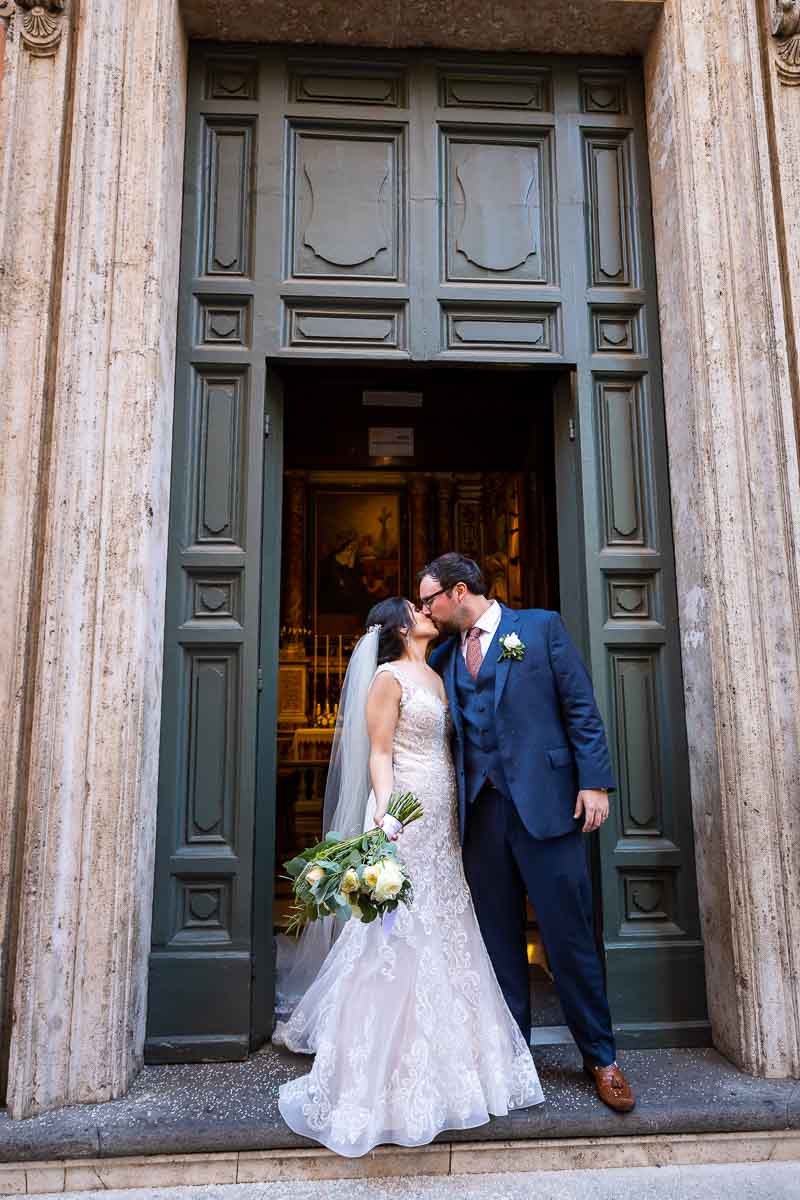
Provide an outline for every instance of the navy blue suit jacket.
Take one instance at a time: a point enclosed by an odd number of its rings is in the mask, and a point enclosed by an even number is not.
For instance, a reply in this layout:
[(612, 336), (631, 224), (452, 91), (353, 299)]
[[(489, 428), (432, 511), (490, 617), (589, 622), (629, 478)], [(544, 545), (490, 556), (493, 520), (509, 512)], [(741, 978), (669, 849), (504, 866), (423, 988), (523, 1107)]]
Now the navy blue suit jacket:
[[(542, 610), (513, 610), (502, 605), (502, 620), (487, 653), (499, 656), (503, 651), (498, 640), (508, 633), (516, 633), (526, 648), (521, 661), (504, 659), (496, 664), (495, 717), (499, 748), (508, 787), (523, 823), (533, 838), (544, 839), (560, 836), (579, 827), (573, 815), (578, 791), (585, 788), (615, 788), (604, 727), (595, 702), (590, 677), (558, 613)], [(460, 637), (454, 636), (435, 650), (429, 663), (443, 678), (453, 720), (455, 761), (458, 785), (460, 836), (463, 842), (466, 811), (466, 791), (463, 732), (456, 686), (456, 654), (460, 653)]]

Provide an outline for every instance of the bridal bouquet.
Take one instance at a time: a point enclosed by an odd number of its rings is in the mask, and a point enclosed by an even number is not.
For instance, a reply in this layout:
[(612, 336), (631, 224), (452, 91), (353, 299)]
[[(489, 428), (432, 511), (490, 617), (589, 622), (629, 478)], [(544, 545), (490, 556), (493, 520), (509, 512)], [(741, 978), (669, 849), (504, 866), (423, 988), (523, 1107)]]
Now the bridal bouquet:
[(305, 923), (333, 914), (345, 922), (353, 917), (365, 923), (369, 923), (394, 911), (400, 903), (411, 904), (413, 897), (412, 883), (398, 858), (394, 841), (402, 828), (424, 815), (422, 806), (412, 793), (392, 793), (382, 827), (376, 827), (350, 839), (342, 840), (340, 833), (330, 831), (324, 840), (284, 864), (293, 884), (294, 902), (286, 933), (298, 933)]

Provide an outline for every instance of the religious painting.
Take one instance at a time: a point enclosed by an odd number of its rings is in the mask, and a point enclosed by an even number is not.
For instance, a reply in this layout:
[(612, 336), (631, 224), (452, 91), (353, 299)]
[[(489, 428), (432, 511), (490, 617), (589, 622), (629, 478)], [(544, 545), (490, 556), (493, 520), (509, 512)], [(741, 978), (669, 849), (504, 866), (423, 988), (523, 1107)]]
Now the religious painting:
[(363, 632), (366, 617), (372, 606), (381, 600), (404, 592), (405, 496), (401, 491), (330, 488), (319, 488), (314, 492), (313, 549), (313, 593), (314, 629), (319, 634), (335, 633), (357, 635)]

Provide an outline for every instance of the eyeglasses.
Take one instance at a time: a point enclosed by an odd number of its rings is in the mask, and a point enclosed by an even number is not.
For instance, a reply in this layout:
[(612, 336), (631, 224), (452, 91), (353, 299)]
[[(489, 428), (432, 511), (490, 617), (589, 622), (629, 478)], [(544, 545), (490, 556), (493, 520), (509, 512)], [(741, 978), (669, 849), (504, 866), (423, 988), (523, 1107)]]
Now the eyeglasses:
[(424, 598), (420, 598), (419, 603), (419, 611), (421, 612), (430, 611), (434, 600), (440, 595), (448, 593), (453, 589), (450, 588), (442, 588)]

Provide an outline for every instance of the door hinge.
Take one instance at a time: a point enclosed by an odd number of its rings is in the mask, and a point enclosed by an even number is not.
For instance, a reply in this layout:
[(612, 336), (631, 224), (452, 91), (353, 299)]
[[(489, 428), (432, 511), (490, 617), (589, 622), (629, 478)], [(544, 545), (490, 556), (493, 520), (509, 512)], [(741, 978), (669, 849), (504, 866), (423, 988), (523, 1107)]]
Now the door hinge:
[(260, 667), (258, 667), (257, 672), (257, 689), (260, 693), (263, 689), (263, 669)]
[(271, 414), (265, 414), (264, 421), (264, 434), (265, 438), (269, 437), (271, 433)]
[(574, 442), (576, 437), (575, 422), (574, 418), (570, 417), (568, 421), (568, 434), (570, 442)]

